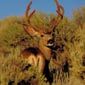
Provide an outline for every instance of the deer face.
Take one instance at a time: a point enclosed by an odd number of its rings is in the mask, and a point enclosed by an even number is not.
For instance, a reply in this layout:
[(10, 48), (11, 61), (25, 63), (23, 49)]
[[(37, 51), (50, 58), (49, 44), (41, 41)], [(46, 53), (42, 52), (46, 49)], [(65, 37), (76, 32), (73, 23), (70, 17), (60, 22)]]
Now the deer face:
[(40, 42), (42, 42), (44, 46), (48, 47), (49, 45), (49, 47), (53, 45), (53, 42), (51, 43), (48, 41), (52, 40), (52, 35), (50, 34), (43, 34), (45, 35), (41, 35), (40, 40)]
[(25, 30), (26, 33), (27, 31), (27, 35), (28, 34), (32, 37), (36, 37), (34, 36), (38, 37), (39, 41), (39, 43), (42, 43), (42, 45), (47, 46), (50, 44), (51, 46), (52, 43), (48, 42), (53, 39), (51, 38), (53, 38), (51, 33), (45, 33), (42, 31), (43, 32), (39, 31), (36, 31), (35, 28), (33, 28), (30, 24), (29, 26), (25, 25), (23, 26)]

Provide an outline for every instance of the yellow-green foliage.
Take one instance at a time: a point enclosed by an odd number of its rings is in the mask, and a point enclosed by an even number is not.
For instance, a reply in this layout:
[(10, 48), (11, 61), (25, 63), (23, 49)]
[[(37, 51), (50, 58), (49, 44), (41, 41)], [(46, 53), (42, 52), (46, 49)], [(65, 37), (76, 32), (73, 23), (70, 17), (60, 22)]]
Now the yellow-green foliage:
[[(7, 85), (10, 79), (15, 81), (15, 84), (13, 85), (17, 85), (17, 83), (21, 80), (25, 79), (29, 79), (31, 76), (35, 75), (39, 82), (39, 85), (50, 85), (45, 82), (46, 78), (41, 74), (39, 75), (38, 71), (37, 73), (37, 68), (31, 68), (28, 70), (24, 72), (22, 70), (23, 67), (27, 65), (27, 62), (19, 56), (20, 52), (21, 47), (22, 48), (22, 43), (21, 46), (18, 43), (17, 46), (14, 48), (11, 47), (10, 44), (14, 44), (22, 39), (27, 38), (26, 42), (24, 43), (28, 43), (28, 46), (38, 45), (38, 39), (36, 37), (32, 39), (29, 35), (27, 35), (23, 29), (22, 25), (18, 24), (18, 21), (22, 19), (21, 17), (10, 17), (0, 21), (0, 85)], [(80, 11), (75, 11), (72, 19), (69, 19), (65, 17), (64, 18), (61, 23), (57, 27), (55, 32), (56, 38), (56, 40), (58, 36), (59, 37), (61, 38), (61, 42), (65, 45), (66, 50), (67, 50), (69, 55), (68, 58), (72, 60), (71, 61), (72, 68), (70, 68), (70, 75), (69, 82), (65, 83), (65, 84), (63, 83), (62, 85), (83, 85), (85, 84), (85, 81), (80, 78), (82, 70), (83, 71), (85, 71), (85, 66), (82, 66), (82, 56), (85, 55), (85, 7), (82, 8), (78, 10)], [(54, 15), (47, 15), (43, 13), (37, 13), (32, 17), (31, 21), (31, 23), (37, 30), (44, 29), (46, 31), (51, 28), (50, 20), (53, 19), (51, 18), (56, 16)], [(61, 82), (60, 81), (58, 82), (53, 82), (53, 84), (51, 85), (61, 85)], [(4, 56), (4, 52), (8, 51), (8, 50), (10, 51), (8, 55), (6, 56)], [(3, 52), (2, 54), (1, 56), (1, 52)], [(83, 76), (85, 77), (85, 73)], [(79, 18), (82, 17), (82, 19)], [(3, 48), (4, 50), (4, 51), (2, 50)], [(59, 42), (58, 40), (57, 42)]]
[(10, 55), (6, 57), (4, 56), (0, 56), (0, 61), (1, 59), (0, 63), (1, 67), (0, 65), (0, 85), (8, 85), (8, 83), (11, 79), (11, 81), (15, 81), (14, 84), (15, 85), (17, 85), (18, 82), (22, 80), (27, 79), (29, 80), (30, 78), (31, 77), (35, 75), (36, 75), (36, 77), (39, 81), (40, 85), (45, 85), (45, 81), (44, 83), (45, 79), (44, 76), (42, 74), (38, 73), (37, 68), (34, 68), (30, 67), (29, 70), (25, 71), (21, 70), (27, 65), (29, 64), (25, 61), (24, 60), (24, 59), (19, 56), (20, 52), (19, 48), (17, 48), (13, 51), (12, 51)]

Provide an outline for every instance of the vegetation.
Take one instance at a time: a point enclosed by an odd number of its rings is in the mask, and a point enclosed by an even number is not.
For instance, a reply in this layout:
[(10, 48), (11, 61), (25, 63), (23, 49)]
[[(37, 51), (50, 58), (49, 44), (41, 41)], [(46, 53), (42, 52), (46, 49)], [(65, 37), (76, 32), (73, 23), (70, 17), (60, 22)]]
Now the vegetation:
[[(48, 85), (50, 84), (46, 82), (46, 77), (45, 79), (44, 75), (38, 73), (37, 71), (37, 67), (35, 68), (30, 67), (27, 71), (23, 71), (23, 68), (27, 65), (28, 65), (26, 61), (19, 56), (21, 51), (22, 50), (27, 47), (34, 46), (38, 46), (38, 39), (37, 37), (31, 38), (28, 34), (27, 35), (23, 29), (22, 24), (21, 26), (18, 22), (22, 20), (22, 17), (9, 17), (3, 20), (0, 20), (0, 85), (11, 85), (7, 83), (14, 82), (14, 84), (12, 85), (17, 85), (20, 81), (25, 80), (25, 81), (30, 80), (31, 82), (30, 77), (32, 80), (32, 77), (36, 75), (36, 80), (35, 80), (31, 83), (35, 83), (32, 85), (36, 85), (34, 84), (37, 83), (37, 85)], [(52, 85), (84, 85), (85, 83), (85, 7), (81, 7), (81, 8), (74, 11), (73, 13), (73, 17), (70, 19), (64, 16), (64, 18), (62, 22), (60, 23), (56, 29), (55, 33), (56, 37), (56, 43), (58, 43), (61, 45), (62, 42), (65, 45), (64, 50), (68, 52), (65, 55), (65, 52), (62, 56), (67, 56), (70, 60), (70, 76), (69, 78), (65, 77), (63, 78), (67, 81), (62, 83), (62, 81), (60, 80), (56, 80), (54, 76), (54, 81)], [(53, 15), (47, 15), (43, 13), (38, 12), (32, 17), (31, 22), (31, 24), (36, 28), (34, 29), (40, 30), (38, 29), (43, 29), (46, 31), (49, 29), (51, 29), (50, 21), (53, 17), (57, 17), (56, 16), (52, 14)], [(50, 67), (50, 71), (53, 68), (52, 63), (53, 62), (49, 62), (51, 63)], [(56, 54), (59, 55), (61, 58), (61, 56), (62, 55)], [(56, 75), (55, 73), (54, 75)]]

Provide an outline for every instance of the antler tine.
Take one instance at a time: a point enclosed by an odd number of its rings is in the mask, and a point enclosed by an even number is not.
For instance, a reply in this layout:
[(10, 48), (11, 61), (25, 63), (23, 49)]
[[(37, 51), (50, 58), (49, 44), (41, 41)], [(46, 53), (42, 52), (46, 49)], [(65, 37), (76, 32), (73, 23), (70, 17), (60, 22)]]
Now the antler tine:
[(31, 0), (29, 4), (27, 6), (25, 14), (26, 18), (28, 17), (28, 12), (29, 14), (30, 7), (32, 3), (32, 0)]
[(35, 10), (34, 10), (29, 14), (31, 3), (32, 5), (32, 0), (31, 0), (29, 4), (27, 6), (26, 13), (25, 11), (25, 16), (28, 22), (29, 20), (30, 22), (30, 19), (35, 12)]
[(49, 32), (50, 34), (54, 29), (55, 31), (55, 29), (63, 18), (64, 12), (64, 8), (59, 4), (58, 0), (53, 0), (55, 1), (57, 10), (56, 11), (58, 15), (57, 14), (57, 18), (54, 18), (51, 20), (52, 28)]
[(61, 10), (59, 8), (59, 4), (58, 0), (54, 0), (56, 4), (58, 10)]
[(34, 10), (30, 13), (29, 18), (30, 19), (35, 12), (37, 10)]
[[(64, 13), (64, 9), (60, 4), (59, 6), (59, 10), (56, 10), (56, 12), (58, 13), (58, 17), (59, 15), (62, 21)], [(62, 11), (62, 12), (61, 13), (61, 11)]]
[(63, 18), (64, 12), (64, 8), (59, 4), (58, 0), (55, 0), (55, 1), (57, 8), (56, 12), (58, 13), (58, 18), (60, 15), (61, 21)]

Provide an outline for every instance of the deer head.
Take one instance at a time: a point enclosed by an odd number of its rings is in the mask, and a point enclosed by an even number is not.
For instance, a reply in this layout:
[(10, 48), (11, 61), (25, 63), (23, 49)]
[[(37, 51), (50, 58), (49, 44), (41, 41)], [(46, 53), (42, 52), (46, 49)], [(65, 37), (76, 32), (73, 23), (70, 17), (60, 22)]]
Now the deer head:
[(30, 13), (29, 14), (31, 3), (32, 5), (32, 1), (31, 0), (26, 9), (25, 15), (26, 21), (28, 23), (24, 23), (22, 22), (23, 27), (26, 33), (30, 35), (32, 37), (36, 36), (39, 37), (40, 41), (39, 39), (39, 49), (40, 49), (43, 54), (44, 52), (44, 54), (46, 57), (46, 59), (50, 59), (50, 54), (51, 54), (50, 50), (52, 49), (48, 48), (53, 45), (52, 41), (50, 44), (49, 41), (50, 39), (51, 41), (53, 37), (52, 34), (53, 30), (57, 27), (61, 20), (63, 19), (64, 11), (63, 7), (58, 3), (58, 0), (55, 0), (56, 6), (56, 13), (58, 14), (57, 17), (58, 18), (53, 18), (50, 23), (52, 25), (51, 30), (50, 28), (48, 32), (46, 32), (45, 33), (44, 28), (38, 31), (31, 25), (30, 19), (33, 15), (35, 12), (35, 10), (34, 10)]

